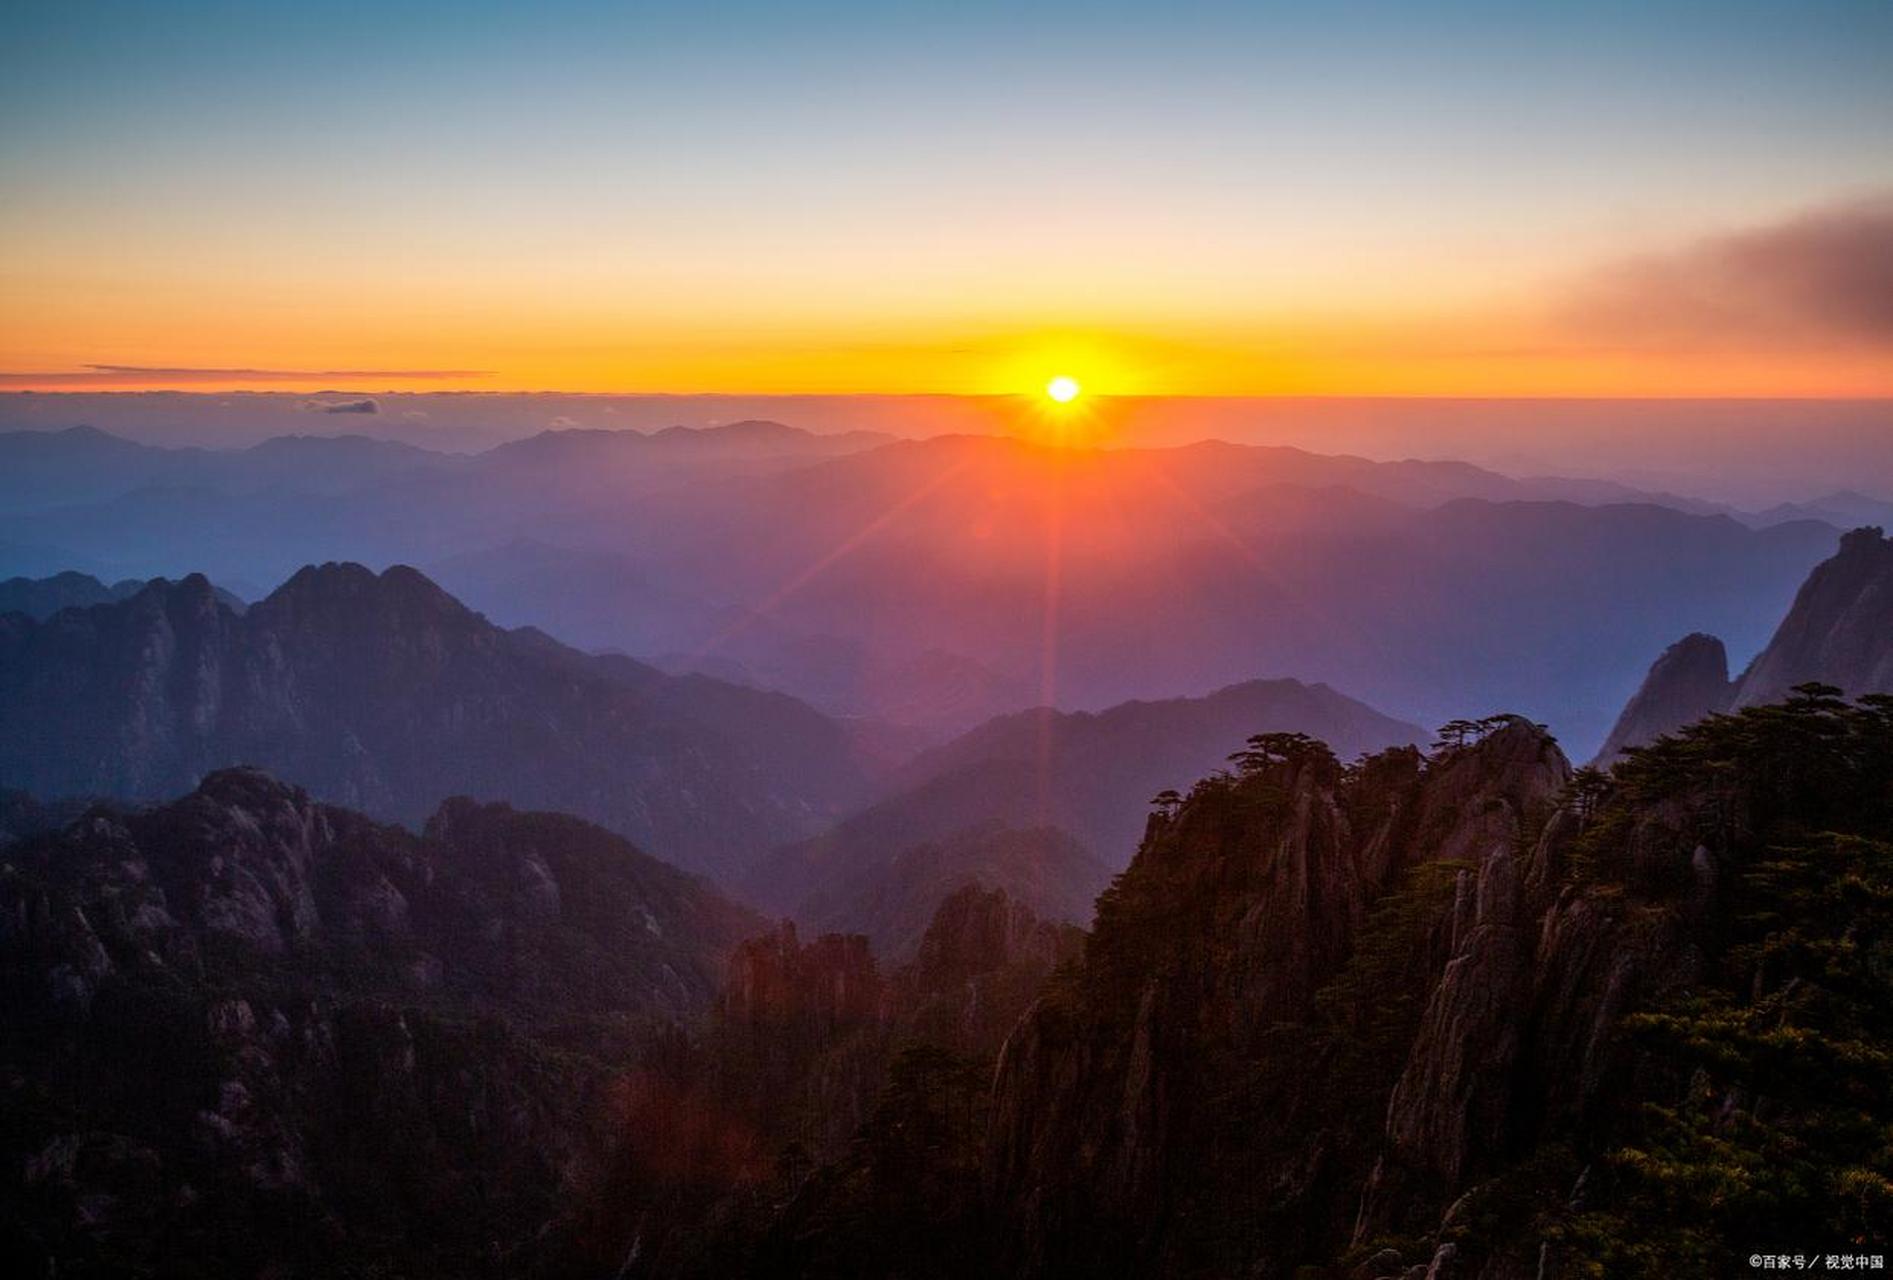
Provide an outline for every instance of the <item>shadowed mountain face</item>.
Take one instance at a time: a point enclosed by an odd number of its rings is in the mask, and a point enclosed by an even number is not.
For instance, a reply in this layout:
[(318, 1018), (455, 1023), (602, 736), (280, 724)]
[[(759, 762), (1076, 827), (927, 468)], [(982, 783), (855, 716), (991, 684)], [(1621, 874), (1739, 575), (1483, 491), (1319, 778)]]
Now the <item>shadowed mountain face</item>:
[(968, 1228), (971, 1138), (987, 1121), (988, 1083), (999, 1048), (1057, 966), (1077, 958), (1084, 934), (1073, 926), (1048, 924), (1002, 891), (967, 886), (940, 902), (911, 961), (890, 970), (878, 965), (864, 938), (829, 934), (803, 942), (791, 924), (743, 943), (731, 959), (727, 984), (697, 1038), (652, 1061), (629, 1082), (623, 1112), (626, 1141), (565, 1273), (641, 1276), (980, 1274), (983, 1240)]
[(1851, 693), (1893, 692), (1893, 543), (1875, 526), (1846, 533), (1836, 554), (1813, 570), (1769, 644), (1741, 676), (1733, 705), (1750, 706), (1778, 700), (1796, 685), (1812, 681), (1831, 684)]
[[(1709, 631), (1740, 652), (1756, 647), (1833, 534), (1804, 519), (1757, 530), (1694, 505), (1605, 484), (1515, 479), (1456, 462), (1388, 462), (1213, 443), (1166, 449), (1052, 450), (1005, 438), (961, 436), (888, 443), (734, 426), (705, 432), (552, 432), (473, 456), (381, 453), (308, 439), (293, 442), (296, 464), (264, 469), (250, 454), (152, 450), (143, 477), (103, 459), (143, 447), (91, 435), (0, 437), (0, 454), (21, 456), (49, 479), (0, 496), (0, 573), (78, 568), (115, 577), (199, 570), (248, 594), (315, 557), (436, 566), (497, 619), (538, 624), (569, 643), (636, 654), (784, 690), (832, 712), (956, 729), (1027, 700), (1080, 709), (1210, 690), (1266, 672), (1324, 681), (1423, 722), (1501, 706), (1534, 716), (1585, 748), (1601, 740), (1649, 654), (1680, 633)], [(40, 454), (83, 454), (62, 471)]]
[(1725, 648), (1719, 639), (1696, 632), (1673, 645), (1655, 662), (1639, 691), (1626, 706), (1596, 759), (1602, 762), (1614, 761), (1626, 747), (1641, 745), (1729, 707), (1733, 694)]
[(588, 816), (696, 869), (732, 869), (760, 850), (810, 831), (862, 794), (863, 782), (842, 729), (794, 699), (703, 679), (670, 677), (628, 659), (591, 658), (530, 631), (503, 632), (408, 568), (376, 575), (354, 564), (307, 568), (240, 616), (220, 603), (203, 577), (152, 586), (123, 602), (61, 613), (40, 624), (17, 616), (0, 621), (0, 782), (43, 796), (86, 795), (152, 798), (190, 787), (205, 772), (236, 763), (256, 763), (304, 781), (319, 796), (415, 824), (447, 795), (461, 793)]
[[(151, 584), (143, 580), (129, 579), (108, 585), (88, 575), (69, 570), (43, 579), (19, 577), (0, 582), (0, 614), (18, 612), (40, 622), (65, 608), (81, 608), (130, 598)], [(220, 602), (241, 613), (245, 605), (238, 597), (220, 588), (214, 588)]]
[[(1204, 698), (1128, 703), (1097, 714), (1036, 710), (1000, 717), (916, 759), (898, 774), (884, 799), (820, 836), (781, 850), (758, 863), (743, 882), (756, 899), (820, 927), (872, 933), (883, 946), (894, 944), (881, 915), (865, 905), (903, 896), (902, 883), (958, 872), (1001, 886), (1047, 918), (1087, 919), (1089, 901), (1111, 871), (1121, 868), (1143, 832), (1152, 796), (1223, 766), (1227, 756), (1254, 732), (1299, 731), (1334, 742), (1347, 755), (1420, 741), (1429, 735), (1323, 686), (1279, 679), (1233, 686)], [(990, 854), (994, 826), (1008, 828), (1023, 857), (1015, 875)], [(1069, 835), (1057, 840), (1024, 834), (1049, 828)]]
[(1669, 648), (1652, 668), (1641, 690), (1624, 711), (1597, 760), (1608, 763), (1628, 747), (1643, 745), (1708, 713), (1777, 701), (1804, 683), (1828, 684), (1850, 695), (1893, 692), (1893, 543), (1875, 526), (1844, 534), (1836, 554), (1814, 568), (1765, 648), (1735, 681), (1729, 682), (1721, 642), (1710, 636), (1694, 635)]
[(95, 811), (66, 829), (9, 847), (0, 888), (0, 997), (8, 1030), (0, 1054), (9, 1081), (0, 1244), (31, 1272), (55, 1257), (61, 1274), (355, 1274), (358, 1267), (411, 1275), (477, 1275), (497, 1254), (522, 1271), (549, 1245), (548, 1232), (616, 1142), (608, 1108), (610, 1078), (654, 1040), (655, 1028), (708, 1010), (730, 948), (762, 923), (696, 879), (643, 855), (621, 838), (574, 819), (455, 800), (439, 809), (422, 837), (325, 804), (251, 769), (214, 773), (191, 796), (146, 812)]
[[(1154, 819), (1136, 859), (1103, 896), (1081, 960), (1051, 973), (987, 1073), (945, 1056), (897, 1067), (845, 1153), (823, 1139), (676, 1214), (633, 1195), (622, 1216), (670, 1228), (666, 1248), (633, 1266), (631, 1275), (914, 1276), (1321, 1276), (1368, 1280), (1517, 1280), (1736, 1274), (1767, 1238), (1882, 1239), (1893, 1224), (1887, 1201), (1850, 1190), (1893, 1174), (1883, 1135), (1893, 1113), (1881, 1068), (1893, 985), (1880, 958), (1893, 932), (1892, 698), (1853, 706), (1819, 694), (1698, 724), (1598, 778), (1577, 779), (1557, 745), (1527, 720), (1495, 717), (1480, 736), (1431, 755), (1397, 748), (1346, 769), (1318, 744), (1284, 736), (1249, 753), (1238, 773), (1207, 779)], [(840, 1064), (857, 1061), (858, 1022), (806, 1021), (788, 1078), (814, 1097), (857, 1097)], [(704, 1050), (739, 1072), (786, 1060), (777, 1036), (743, 1047), (707, 1041)]]

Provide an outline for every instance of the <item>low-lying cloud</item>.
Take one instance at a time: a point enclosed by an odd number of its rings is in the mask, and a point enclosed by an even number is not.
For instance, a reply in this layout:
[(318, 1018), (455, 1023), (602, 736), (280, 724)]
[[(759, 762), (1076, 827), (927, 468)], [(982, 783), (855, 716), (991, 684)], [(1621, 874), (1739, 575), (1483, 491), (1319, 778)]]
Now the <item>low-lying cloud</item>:
[(0, 385), (96, 385), (186, 382), (263, 382), (355, 379), (418, 380), (426, 381), (475, 379), (493, 376), (491, 370), (441, 369), (361, 369), (315, 370), (181, 366), (153, 366), (110, 364), (87, 364), (74, 371), (0, 373)]
[(305, 408), (328, 414), (375, 414), (379, 412), (379, 405), (372, 397), (356, 400), (335, 401), (313, 400), (305, 402)]
[(1783, 343), (1858, 346), (1893, 345), (1893, 191), (1821, 207), (1778, 223), (1711, 237), (1679, 250), (1622, 261), (1592, 273), (1576, 287), (1555, 316), (1559, 327), (1574, 336), (1629, 346), (1757, 346)]

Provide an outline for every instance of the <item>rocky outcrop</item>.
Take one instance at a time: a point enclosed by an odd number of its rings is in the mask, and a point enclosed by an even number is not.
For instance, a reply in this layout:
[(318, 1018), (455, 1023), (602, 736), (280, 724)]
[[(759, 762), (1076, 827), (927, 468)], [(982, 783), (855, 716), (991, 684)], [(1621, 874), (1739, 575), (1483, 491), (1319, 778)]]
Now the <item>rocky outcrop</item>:
[(1741, 677), (1732, 705), (1753, 706), (1780, 700), (1796, 685), (1814, 681), (1838, 687), (1850, 695), (1893, 691), (1893, 542), (1876, 527), (1863, 527), (1843, 535), (1837, 554), (1814, 569), (1770, 642)]
[(214, 772), (191, 796), (147, 812), (96, 809), (61, 831), (12, 844), (0, 872), (0, 1076), (9, 1092), (1, 1203), (30, 1209), (0, 1213), (8, 1256), (137, 1274), (201, 1262), (248, 1273), (316, 1274), (368, 1263), (422, 1276), (478, 1273), (498, 1250), (520, 1264), (559, 1236), (567, 1205), (612, 1147), (605, 1104), (613, 1072), (645, 1049), (656, 1025), (700, 1016), (710, 1005), (729, 946), (758, 922), (700, 881), (641, 854), (621, 838), (578, 820), (459, 800), (444, 806), (423, 837), (323, 803), (254, 769)]
[(1695, 632), (1669, 647), (1651, 668), (1642, 685), (1624, 709), (1595, 760), (1600, 766), (1615, 761), (1626, 747), (1642, 745), (1715, 712), (1727, 710), (1734, 695), (1725, 648), (1718, 638)]
[[(1216, 1101), (1288, 1027), (1314, 1017), (1317, 995), (1343, 974), (1380, 901), (1424, 861), (1459, 866), (1458, 908), (1433, 930), (1446, 938), (1402, 956), (1402, 967), (1437, 964), (1443, 946), (1494, 957), (1460, 963), (1466, 989), (1479, 990), (1510, 964), (1499, 931), (1521, 885), (1515, 848), (1550, 812), (1570, 770), (1542, 730), (1521, 720), (1498, 720), (1484, 739), (1424, 764), (1416, 752), (1391, 752), (1355, 773), (1342, 771), (1325, 752), (1304, 749), (1254, 765), (1242, 777), (1206, 780), (1173, 816), (1157, 816), (1135, 863), (1103, 899), (1077, 987), (1044, 1000), (1013, 1034), (999, 1065), (990, 1166), (996, 1200), (1029, 1206), (1006, 1249), (1009, 1264), (1032, 1274), (1176, 1268), (1178, 1241), (1162, 1224), (1202, 1187), (1270, 1166), (1270, 1196), (1309, 1233), (1351, 1219), (1359, 1192), (1328, 1186), (1325, 1166), (1352, 1137), (1310, 1123), (1299, 1133), (1258, 1118), (1244, 1146), (1230, 1146), (1231, 1115)], [(1452, 1062), (1441, 1062), (1429, 1087), (1471, 1091), (1474, 1086)], [(1236, 1205), (1196, 1202), (1191, 1214), (1243, 1213)], [(1441, 1022), (1464, 1025), (1483, 1011), (1440, 1011)], [(1338, 1132), (1359, 1117), (1326, 1121)]]
[(501, 631), (411, 569), (396, 567), (378, 575), (358, 565), (333, 564), (305, 569), (243, 614), (231, 610), (202, 576), (153, 584), (123, 602), (60, 612), (41, 624), (17, 615), (0, 618), (0, 782), (45, 797), (95, 794), (143, 801), (180, 793), (217, 768), (251, 762), (300, 781), (321, 798), (417, 825), (447, 796), (464, 794), (589, 817), (692, 869), (729, 870), (748, 856), (806, 834), (855, 798), (863, 784), (843, 729), (794, 699), (697, 678), (672, 678), (628, 659), (585, 656), (531, 630)]
[[(600, 1258), (637, 1276), (908, 1274), (969, 1275), (960, 1253), (983, 1251), (983, 1238), (959, 1222), (980, 1196), (980, 1154), (993, 1056), (1058, 964), (1076, 957), (1084, 934), (1072, 926), (1044, 922), (1001, 890), (966, 886), (940, 903), (914, 961), (882, 975), (862, 936), (825, 935), (804, 943), (790, 922), (738, 946), (713, 1011), (697, 1040), (639, 1076), (625, 1122), (631, 1137), (612, 1180), (620, 1203), (634, 1207), (616, 1220), (620, 1246)], [(670, 1166), (678, 1151), (705, 1148), (683, 1178)]]
[(1780, 701), (1801, 683), (1822, 683), (1838, 688), (1849, 696), (1893, 692), (1893, 542), (1877, 527), (1863, 527), (1842, 535), (1837, 553), (1813, 569), (1767, 646), (1732, 684), (1728, 679), (1726, 655), (1719, 639), (1695, 633), (1674, 644), (1660, 657), (1622, 714), (1594, 763), (1608, 766), (1628, 748), (1642, 746), (1714, 712)]

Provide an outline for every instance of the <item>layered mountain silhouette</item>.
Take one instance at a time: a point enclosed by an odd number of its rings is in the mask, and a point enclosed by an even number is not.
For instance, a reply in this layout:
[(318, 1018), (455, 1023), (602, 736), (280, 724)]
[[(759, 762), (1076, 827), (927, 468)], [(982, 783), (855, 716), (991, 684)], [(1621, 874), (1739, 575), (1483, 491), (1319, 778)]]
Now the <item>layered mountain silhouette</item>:
[[(18, 612), (40, 621), (65, 608), (83, 607), (127, 599), (150, 585), (146, 580), (128, 579), (108, 585), (89, 575), (73, 571), (66, 571), (44, 578), (15, 577), (0, 582), (0, 614)], [(215, 588), (220, 602), (240, 612), (245, 606), (240, 598), (220, 588)]]
[(344, 1273), (359, 1267), (416, 1275), (475, 1275), (503, 1250), (512, 1268), (531, 1269), (546, 1222), (589, 1189), (587, 1171), (609, 1159), (616, 1140), (609, 1088), (619, 1064), (648, 1048), (664, 1025), (705, 1015), (722, 986), (727, 954), (764, 924), (695, 878), (644, 855), (620, 837), (572, 818), (452, 799), (416, 834), (326, 804), (252, 769), (215, 772), (187, 797), (147, 811), (95, 810), (63, 830), (9, 846), (0, 880), (0, 1005), (8, 1030), (0, 1054), (9, 1083), (0, 1239), (18, 1266), (124, 1274), (239, 1272)]
[(95, 795), (148, 800), (183, 791), (213, 769), (249, 762), (298, 779), (320, 797), (416, 824), (447, 795), (464, 794), (588, 816), (693, 869), (732, 871), (755, 853), (818, 828), (863, 795), (863, 779), (844, 729), (792, 698), (694, 677), (672, 677), (628, 659), (591, 657), (530, 630), (504, 631), (463, 606), (414, 570), (398, 567), (378, 575), (357, 564), (309, 566), (241, 615), (226, 607), (202, 576), (152, 584), (127, 600), (59, 613), (40, 623), (16, 614), (0, 620), (0, 783), (44, 797)]
[[(1269, 671), (1324, 681), (1422, 722), (1503, 706), (1534, 716), (1588, 752), (1627, 693), (1624, 677), (1677, 635), (1700, 630), (1749, 651), (1835, 536), (1831, 526), (1800, 518), (1759, 530), (1690, 502), (1602, 483), (1510, 477), (1457, 462), (1391, 462), (1212, 443), (1161, 449), (1047, 449), (1014, 439), (966, 436), (888, 442), (741, 424), (692, 432), (553, 431), (472, 456), (304, 437), (244, 451), (155, 450), (91, 433), (17, 433), (0, 439), (0, 473), (17, 457), (27, 478), (0, 493), (0, 574), (82, 569), (106, 580), (199, 571), (251, 598), (313, 557), (435, 567), (495, 619), (540, 625), (565, 640), (776, 688), (837, 714), (922, 721), (950, 732), (1027, 700), (1095, 710), (1130, 699), (1201, 693)], [(1055, 544), (1058, 591), (1047, 596)]]
[[(1881, 1069), (1889, 979), (1874, 950), (1892, 927), (1893, 851), (1885, 779), (1893, 765), (1893, 698), (1852, 705), (1814, 690), (1688, 728), (1602, 777), (1581, 778), (1538, 725), (1503, 715), (1433, 755), (1398, 747), (1346, 768), (1321, 744), (1287, 734), (1259, 739), (1235, 772), (1205, 779), (1154, 818), (1134, 861), (1103, 896), (1081, 956), (1050, 972), (989, 1068), (977, 1055), (927, 1052), (898, 1059), (850, 1144), (792, 1125), (760, 1131), (766, 1151), (692, 1181), (693, 1198), (632, 1196), (631, 1222), (661, 1224), (663, 1245), (630, 1269), (633, 1275), (1179, 1276), (1306, 1275), (1386, 1280), (1735, 1274), (1773, 1236), (1878, 1239), (1893, 1223), (1885, 1202), (1850, 1189), (1893, 1172), (1881, 1134), (1893, 1115)], [(826, 939), (807, 981), (764, 985), (813, 992), (795, 1034), (706, 1041), (694, 1078), (770, 1079), (771, 1098), (820, 1097), (849, 1110), (866, 1082), (861, 1025), (874, 1023), (864, 955)], [(695, 1117), (727, 1114), (704, 1098), (690, 1100)]]
[(1722, 642), (1710, 636), (1692, 635), (1667, 650), (1650, 671), (1638, 693), (1625, 708), (1598, 757), (1605, 762), (1711, 713), (1778, 701), (1801, 683), (1825, 683), (1853, 695), (1893, 692), (1893, 542), (1877, 527), (1862, 527), (1842, 536), (1837, 553), (1813, 569), (1769, 642), (1737, 679), (1730, 681)]
[[(1111, 873), (1121, 868), (1143, 832), (1153, 795), (1213, 771), (1253, 732), (1299, 731), (1329, 739), (1350, 755), (1427, 738), (1425, 731), (1382, 714), (1325, 686), (1273, 679), (1236, 685), (1204, 698), (1128, 703), (1101, 713), (1062, 713), (1042, 708), (996, 719), (914, 760), (899, 773), (888, 796), (821, 835), (782, 849), (757, 864), (742, 883), (757, 901), (793, 914), (814, 927), (871, 934), (881, 948), (898, 952), (924, 915), (915, 904), (956, 877), (1002, 887), (1043, 917), (1087, 920), (1091, 899)], [(893, 925), (889, 912), (897, 904), (905, 924)]]

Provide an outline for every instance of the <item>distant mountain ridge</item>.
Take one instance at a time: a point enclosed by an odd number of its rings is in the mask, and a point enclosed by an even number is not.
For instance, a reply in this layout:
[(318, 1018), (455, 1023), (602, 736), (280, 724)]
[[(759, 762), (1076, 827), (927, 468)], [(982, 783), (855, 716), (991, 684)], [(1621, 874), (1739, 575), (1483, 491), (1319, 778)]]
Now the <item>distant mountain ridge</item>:
[[(64, 436), (0, 436), (0, 574), (80, 568), (107, 580), (198, 570), (250, 597), (314, 558), (463, 568), (493, 616), (538, 624), (570, 641), (752, 680), (843, 714), (927, 718), (949, 732), (1028, 697), (1078, 709), (1211, 690), (1268, 670), (1324, 681), (1412, 718), (1441, 719), (1484, 705), (1531, 714), (1585, 752), (1604, 737), (1631, 673), (1676, 634), (1703, 630), (1742, 650), (1762, 643), (1750, 620), (1775, 615), (1835, 534), (1826, 524), (1795, 520), (1758, 531), (1727, 515), (1695, 514), (1604, 483), (1516, 479), (1459, 462), (1373, 459), (1209, 442), (1171, 448), (1053, 449), (1012, 437), (960, 435), (856, 445), (765, 426), (664, 434), (562, 429), (473, 456), (304, 439), (264, 469), (249, 452), (158, 451), (177, 466), (128, 489), (112, 461), (85, 461), (66, 490), (43, 474), (7, 500), (9, 449), (29, 462)], [(1046, 616), (1050, 540), (1057, 534), (1057, 614)], [(522, 575), (506, 562), (526, 539), (545, 550)], [(86, 437), (105, 452), (153, 450)]]
[(37, 624), (17, 614), (0, 619), (0, 783), (46, 797), (77, 794), (146, 799), (177, 793), (218, 767), (251, 762), (301, 780), (318, 795), (387, 818), (418, 822), (448, 795), (465, 794), (587, 816), (692, 869), (730, 871), (760, 850), (810, 831), (862, 795), (865, 783), (843, 729), (794, 699), (580, 653), (530, 629), (503, 632), (410, 568), (397, 567), (378, 575), (353, 563), (307, 567), (240, 616), (222, 604), (202, 576), (152, 585), (127, 600), (59, 613)]
[[(43, 620), (66, 608), (91, 606), (129, 598), (151, 584), (147, 580), (127, 579), (108, 585), (90, 575), (69, 570), (44, 578), (15, 577), (0, 582), (0, 614), (18, 611), (36, 620)], [(215, 589), (221, 602), (239, 612), (246, 606), (240, 598), (219, 587)]]
[(1194, 699), (1128, 703), (1100, 713), (1064, 713), (1040, 709), (997, 718), (912, 761), (892, 778), (882, 799), (819, 835), (775, 851), (755, 864), (742, 882), (755, 901), (825, 929), (873, 933), (887, 947), (910, 935), (917, 908), (900, 906), (907, 925), (892, 924), (890, 903), (909, 902), (958, 879), (1001, 888), (1045, 918), (1085, 920), (1090, 898), (1133, 853), (1157, 792), (1220, 769), (1251, 733), (1298, 730), (1331, 742), (1347, 755), (1426, 740), (1430, 735), (1326, 687), (1293, 680), (1257, 680)]

